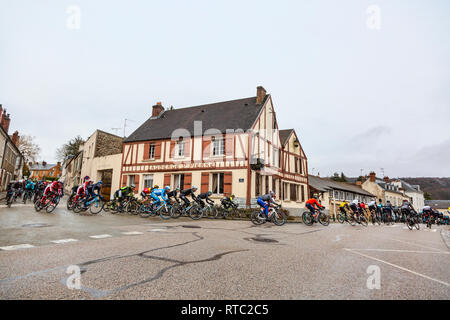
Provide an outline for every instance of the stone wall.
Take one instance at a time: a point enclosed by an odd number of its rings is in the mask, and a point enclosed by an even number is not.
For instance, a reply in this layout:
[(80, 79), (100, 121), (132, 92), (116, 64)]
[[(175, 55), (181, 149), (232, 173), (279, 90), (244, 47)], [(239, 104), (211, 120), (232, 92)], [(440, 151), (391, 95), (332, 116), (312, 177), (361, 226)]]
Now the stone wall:
[(122, 153), (123, 138), (104, 132), (98, 131), (97, 135), (96, 148), (94, 155), (94, 157), (100, 157), (117, 154)]

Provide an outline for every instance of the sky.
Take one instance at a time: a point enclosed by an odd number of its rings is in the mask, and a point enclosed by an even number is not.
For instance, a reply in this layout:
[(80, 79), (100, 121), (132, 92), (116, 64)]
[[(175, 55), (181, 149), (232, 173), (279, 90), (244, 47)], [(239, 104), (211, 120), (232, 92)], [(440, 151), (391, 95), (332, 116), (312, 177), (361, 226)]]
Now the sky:
[(151, 106), (160, 100), (164, 106), (179, 108), (255, 96), (257, 86), (262, 85), (272, 96), (280, 128), (295, 128), (307, 157), (310, 173), (326, 176), (342, 171), (349, 177), (376, 171), (392, 177), (411, 176), (450, 176), (450, 0), (399, 0), (233, 1), (169, 1), (0, 0), (0, 103), (12, 116), (10, 132), (32, 135), (41, 148), (40, 160), (56, 162), (55, 149), (78, 134), (86, 139), (97, 129), (123, 135), (124, 119), (128, 119), (125, 135), (130, 134), (151, 115)]

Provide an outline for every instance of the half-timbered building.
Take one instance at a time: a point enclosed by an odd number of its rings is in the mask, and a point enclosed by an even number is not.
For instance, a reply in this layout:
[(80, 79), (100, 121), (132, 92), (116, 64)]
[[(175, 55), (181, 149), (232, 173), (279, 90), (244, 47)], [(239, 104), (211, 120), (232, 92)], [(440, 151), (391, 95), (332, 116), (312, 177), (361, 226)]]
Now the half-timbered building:
[(169, 185), (173, 188), (185, 189), (194, 185), (198, 187), (200, 192), (212, 191), (214, 199), (233, 194), (240, 203), (247, 206), (254, 205), (258, 196), (273, 190), (286, 208), (302, 208), (308, 192), (307, 158), (294, 130), (279, 130), (271, 95), (266, 93), (264, 87), (258, 87), (256, 97), (247, 98), (191, 107), (167, 110), (158, 102), (152, 109), (152, 116), (124, 141), (123, 148), (121, 174), (121, 187), (134, 183), (137, 187), (135, 192), (140, 192), (144, 187)]

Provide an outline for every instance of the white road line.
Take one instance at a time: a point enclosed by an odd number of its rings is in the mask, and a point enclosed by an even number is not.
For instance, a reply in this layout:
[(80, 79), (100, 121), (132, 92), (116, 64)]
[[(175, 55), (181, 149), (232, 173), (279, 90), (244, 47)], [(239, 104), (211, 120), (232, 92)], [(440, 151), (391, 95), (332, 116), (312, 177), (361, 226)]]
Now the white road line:
[(165, 231), (168, 229), (152, 229), (148, 231), (152, 232), (158, 232)]
[(130, 232), (122, 232), (122, 234), (127, 235), (140, 235), (144, 234), (142, 232), (132, 231)]
[(107, 238), (112, 237), (111, 235), (107, 234), (102, 234), (100, 235), (96, 235), (90, 236), (90, 238), (99, 239)]
[(433, 247), (431, 247), (425, 246), (410, 242), (400, 240), (396, 239), (388, 239), (391, 240), (400, 242), (414, 246), (422, 247), (423, 248), (432, 249), (436, 251), (440, 251), (441, 250)]
[(355, 248), (353, 249), (347, 248), (344, 249), (349, 250), (355, 251), (353, 250), (364, 251), (368, 251), (387, 252), (392, 252), (411, 253), (423, 253), (442, 254), (450, 254), (450, 252), (440, 251), (422, 251), (408, 250), (390, 249), (365, 249)]
[(373, 260), (381, 262), (404, 271), (409, 272), (413, 274), (424, 278), (430, 280), (437, 282), (446, 286), (449, 287), (450, 285), (449, 283), (436, 279), (430, 277), (408, 269), (394, 264), (388, 262), (374, 257), (369, 256), (351, 249), (343, 249), (345, 250), (362, 256)]
[(53, 243), (60, 244), (64, 243), (75, 242), (79, 240), (75, 239), (59, 239), (61, 240), (56, 240), (50, 241)]
[(14, 250), (23, 249), (32, 248), (35, 246), (28, 244), (20, 244), (18, 245), (14, 245), (10, 246), (0, 247), (1, 250), (9, 251)]

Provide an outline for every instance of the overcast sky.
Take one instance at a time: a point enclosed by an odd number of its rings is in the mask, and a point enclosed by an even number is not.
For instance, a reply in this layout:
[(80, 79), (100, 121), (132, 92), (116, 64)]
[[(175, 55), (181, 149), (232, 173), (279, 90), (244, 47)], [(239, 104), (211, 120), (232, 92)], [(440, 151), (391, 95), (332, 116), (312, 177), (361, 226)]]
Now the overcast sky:
[[(33, 135), (42, 149), (41, 159), (54, 163), (56, 148), (78, 134), (86, 139), (96, 128), (115, 133), (112, 129), (122, 127), (125, 118), (133, 120), (126, 129), (127, 136), (151, 115), (151, 105), (160, 100), (164, 106), (183, 107), (254, 96), (258, 85), (263, 85), (272, 95), (280, 128), (295, 128), (308, 158), (310, 172), (324, 176), (339, 170), (354, 176), (374, 170), (381, 176), (381, 167), (388, 176), (450, 176), (450, 1), (424, 0), (260, 1), (162, 1), (0, 0), (0, 102), (12, 114), (10, 133), (17, 129), (20, 133)], [(376, 15), (366, 12), (370, 4), (380, 8), (380, 29), (376, 29)], [(79, 30), (72, 11), (67, 11), (72, 4), (79, 7), (81, 15)], [(369, 15), (374, 23), (367, 25)]]

